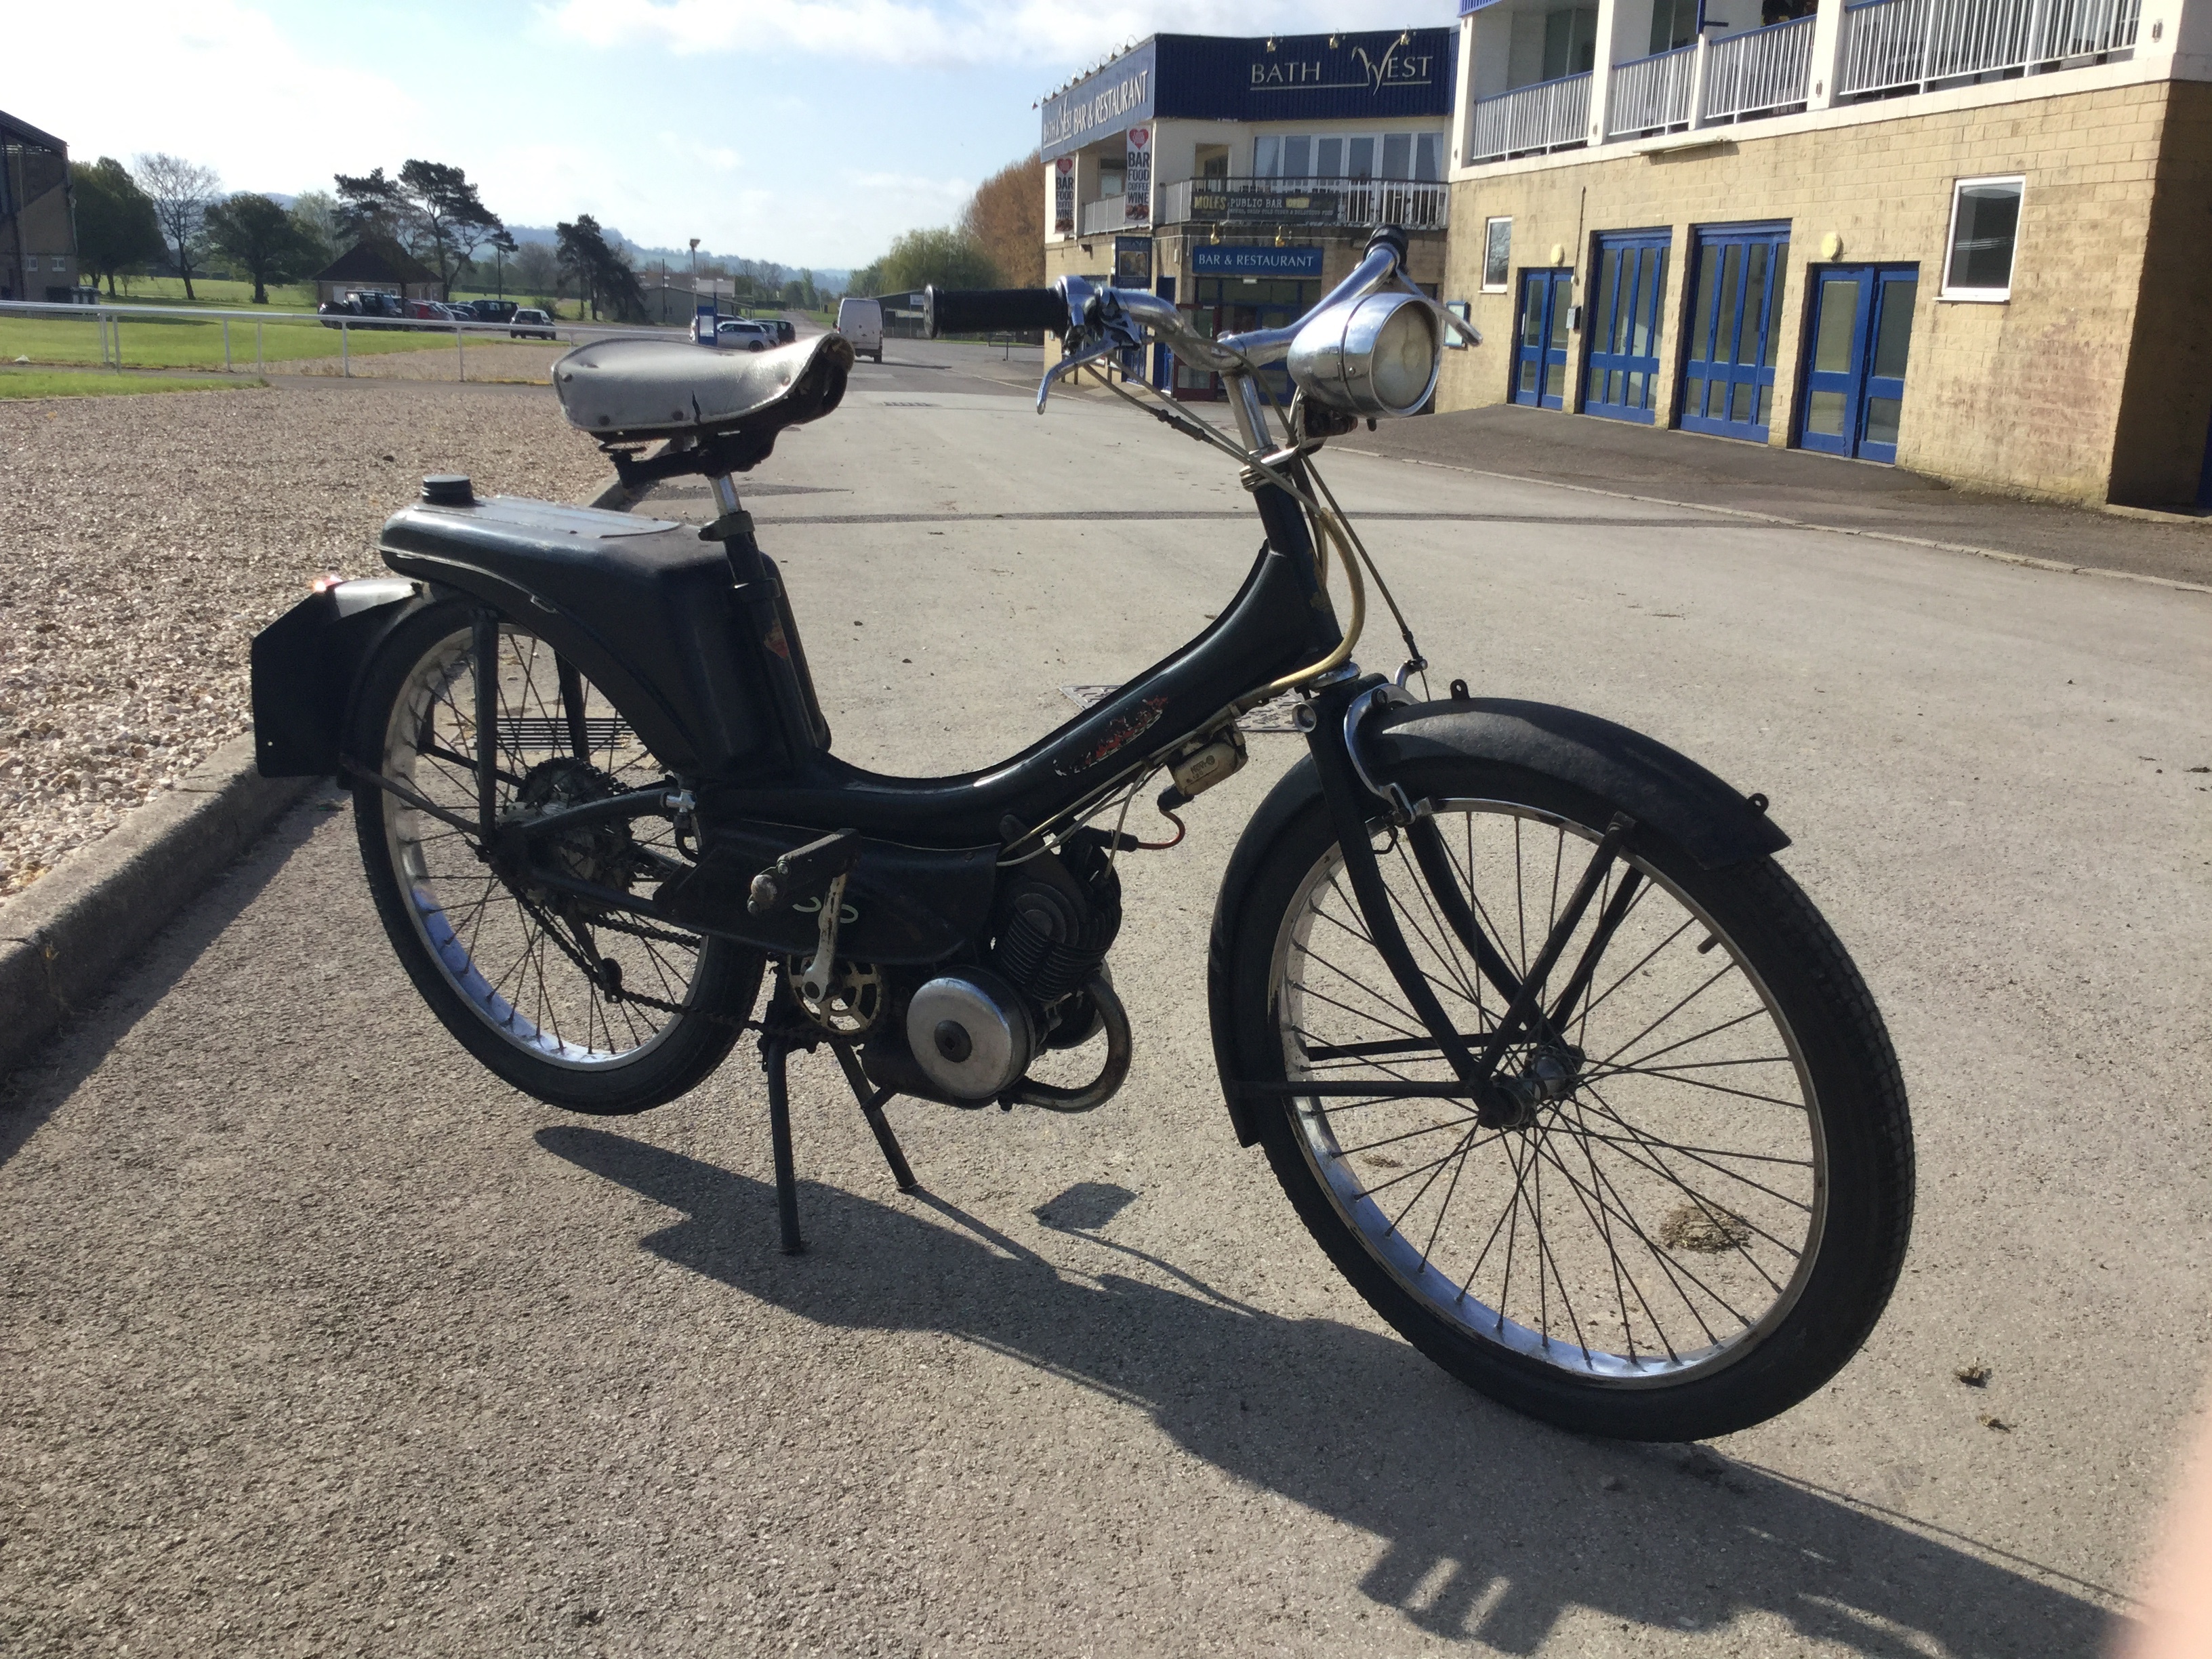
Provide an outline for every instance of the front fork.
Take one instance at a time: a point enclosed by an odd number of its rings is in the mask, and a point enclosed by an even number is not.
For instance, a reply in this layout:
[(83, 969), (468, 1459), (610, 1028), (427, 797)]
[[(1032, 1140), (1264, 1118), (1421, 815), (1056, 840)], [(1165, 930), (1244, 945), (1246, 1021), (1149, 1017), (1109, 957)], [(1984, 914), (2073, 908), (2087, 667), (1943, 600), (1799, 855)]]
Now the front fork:
[[(1432, 801), (1411, 799), (1401, 785), (1370, 762), (1369, 721), (1391, 702), (1407, 700), (1378, 677), (1352, 674), (1323, 686), (1300, 712), (1351, 887), (1372, 943), (1413, 1011), (1455, 1075), (1458, 1085), (1420, 1090), (1472, 1098), (1485, 1126), (1509, 1127), (1529, 1121), (1542, 1100), (1540, 1085), (1499, 1073), (1509, 1050), (1526, 1042), (1566, 1054), (1565, 1034), (1600, 960), (1633, 901), (1643, 878), (1632, 864), (1614, 886), (1561, 990), (1547, 1000), (1552, 976), (1614, 864), (1624, 859), (1636, 825), (1626, 815), (1615, 815), (1525, 975), (1517, 974), (1481, 926), (1459, 868), (1435, 823)], [(1504, 1011), (1487, 1031), (1462, 1032), (1404, 937), (1374, 843), (1377, 821), (1406, 841), (1442, 921), (1497, 994)]]

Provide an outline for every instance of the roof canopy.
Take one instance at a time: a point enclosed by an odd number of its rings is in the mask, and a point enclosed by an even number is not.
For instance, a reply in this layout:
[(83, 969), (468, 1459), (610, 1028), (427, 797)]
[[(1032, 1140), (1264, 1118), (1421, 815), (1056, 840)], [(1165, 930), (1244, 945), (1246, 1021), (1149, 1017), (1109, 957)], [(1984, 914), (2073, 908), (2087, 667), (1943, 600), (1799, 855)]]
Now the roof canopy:
[(364, 239), (310, 280), (319, 283), (374, 282), (403, 283), (433, 283), (440, 281), (438, 275), (396, 244), (381, 239)]

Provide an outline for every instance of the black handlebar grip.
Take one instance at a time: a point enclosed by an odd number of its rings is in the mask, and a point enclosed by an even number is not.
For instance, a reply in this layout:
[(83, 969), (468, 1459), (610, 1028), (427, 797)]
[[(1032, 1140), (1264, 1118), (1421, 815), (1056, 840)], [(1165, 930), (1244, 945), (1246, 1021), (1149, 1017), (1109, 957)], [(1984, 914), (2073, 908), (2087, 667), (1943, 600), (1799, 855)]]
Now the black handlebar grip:
[(931, 339), (951, 334), (1038, 330), (1054, 334), (1065, 333), (1070, 323), (1066, 304), (1057, 291), (1048, 288), (990, 290), (942, 290), (932, 285), (925, 289), (925, 333)]

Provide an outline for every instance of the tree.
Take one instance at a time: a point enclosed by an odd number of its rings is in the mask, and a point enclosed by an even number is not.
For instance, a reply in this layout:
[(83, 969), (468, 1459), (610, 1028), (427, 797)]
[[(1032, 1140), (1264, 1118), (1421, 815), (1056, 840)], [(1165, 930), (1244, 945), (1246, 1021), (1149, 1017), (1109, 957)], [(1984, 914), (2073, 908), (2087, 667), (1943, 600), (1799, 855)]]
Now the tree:
[(321, 264), (328, 264), (344, 251), (347, 240), (339, 226), (339, 205), (335, 198), (326, 191), (309, 191), (295, 198), (290, 213), (300, 231), (321, 251)]
[(581, 215), (575, 222), (556, 224), (557, 260), (562, 268), (574, 276), (593, 319), (597, 319), (603, 305), (622, 320), (641, 321), (646, 315), (643, 295), (635, 273), (621, 250), (609, 243), (598, 222), (589, 215)]
[(191, 280), (202, 251), (204, 216), (221, 188), (216, 171), (164, 153), (158, 152), (137, 155), (132, 170), (136, 183), (149, 201), (184, 285), (187, 300), (196, 299)]
[(884, 292), (882, 260), (878, 260), (849, 273), (846, 288), (847, 295), (860, 297), (873, 297)]
[(253, 284), (252, 304), (268, 304), (267, 284), (290, 281), (314, 270), (321, 262), (321, 250), (297, 224), (292, 216), (265, 195), (242, 192), (210, 207), (205, 213), (205, 232), (209, 244), (250, 276)]
[(453, 281), (480, 246), (504, 228), (501, 221), (482, 203), (477, 187), (458, 167), (418, 160), (408, 160), (401, 170), (399, 183), (418, 230), (417, 255), (427, 255), (441, 276), (442, 297), (449, 297)]
[(996, 270), (1000, 285), (1010, 287), (1042, 287), (1044, 281), (1044, 194), (1041, 181), (1041, 155), (1033, 151), (1028, 157), (1009, 164), (980, 185), (963, 212), (960, 229), (985, 252)]
[(106, 277), (111, 299), (115, 294), (115, 276), (121, 269), (161, 259), (167, 247), (153, 204), (120, 162), (105, 155), (94, 163), (72, 162), (70, 169), (76, 220), (80, 261), (98, 277)]
[(494, 249), (496, 292), (503, 299), (505, 281), (503, 258), (517, 253), (519, 244), (512, 234), (502, 227), (491, 235), (488, 243)]
[(880, 281), (884, 288), (893, 292), (916, 290), (931, 284), (947, 289), (982, 289), (998, 286), (998, 275), (988, 255), (962, 231), (950, 227), (909, 231), (896, 239), (881, 262)]
[(335, 222), (339, 236), (349, 243), (377, 239), (406, 245), (411, 228), (408, 204), (399, 182), (386, 178), (380, 166), (364, 176), (333, 175), (338, 193)]
[(519, 290), (541, 295), (550, 294), (559, 277), (555, 249), (543, 242), (524, 243), (514, 253), (512, 268)]

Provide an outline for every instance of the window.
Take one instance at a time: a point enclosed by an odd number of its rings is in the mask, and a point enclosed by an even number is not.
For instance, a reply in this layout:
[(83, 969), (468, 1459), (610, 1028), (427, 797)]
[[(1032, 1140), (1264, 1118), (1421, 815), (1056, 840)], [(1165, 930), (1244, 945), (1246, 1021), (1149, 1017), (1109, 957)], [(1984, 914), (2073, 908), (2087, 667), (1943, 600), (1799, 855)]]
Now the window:
[(1545, 13), (1543, 22), (1542, 79), (1550, 80), (1590, 71), (1594, 64), (1597, 12), (1595, 7), (1560, 7)]
[(1510, 241), (1512, 221), (1510, 217), (1492, 217), (1486, 220), (1481, 288), (1486, 293), (1506, 292), (1509, 285)]
[[(1700, 7), (1699, 0), (1655, 0), (1650, 40), (1650, 52), (1655, 55), (1694, 43), (1698, 34)], [(1739, 5), (1748, 5), (1750, 0), (1736, 0)]]
[(1124, 193), (1125, 173), (1121, 166), (1102, 166), (1100, 171), (1100, 191), (1102, 198), (1118, 198)]
[(2014, 177), (1960, 180), (1956, 183), (1942, 293), (1944, 299), (1999, 302), (2008, 299), (2014, 266), (2024, 179)]
[(1255, 139), (1252, 173), (1258, 178), (1375, 179), (1436, 182), (1443, 179), (1445, 134), (1441, 130), (1379, 135), (1262, 135)]

